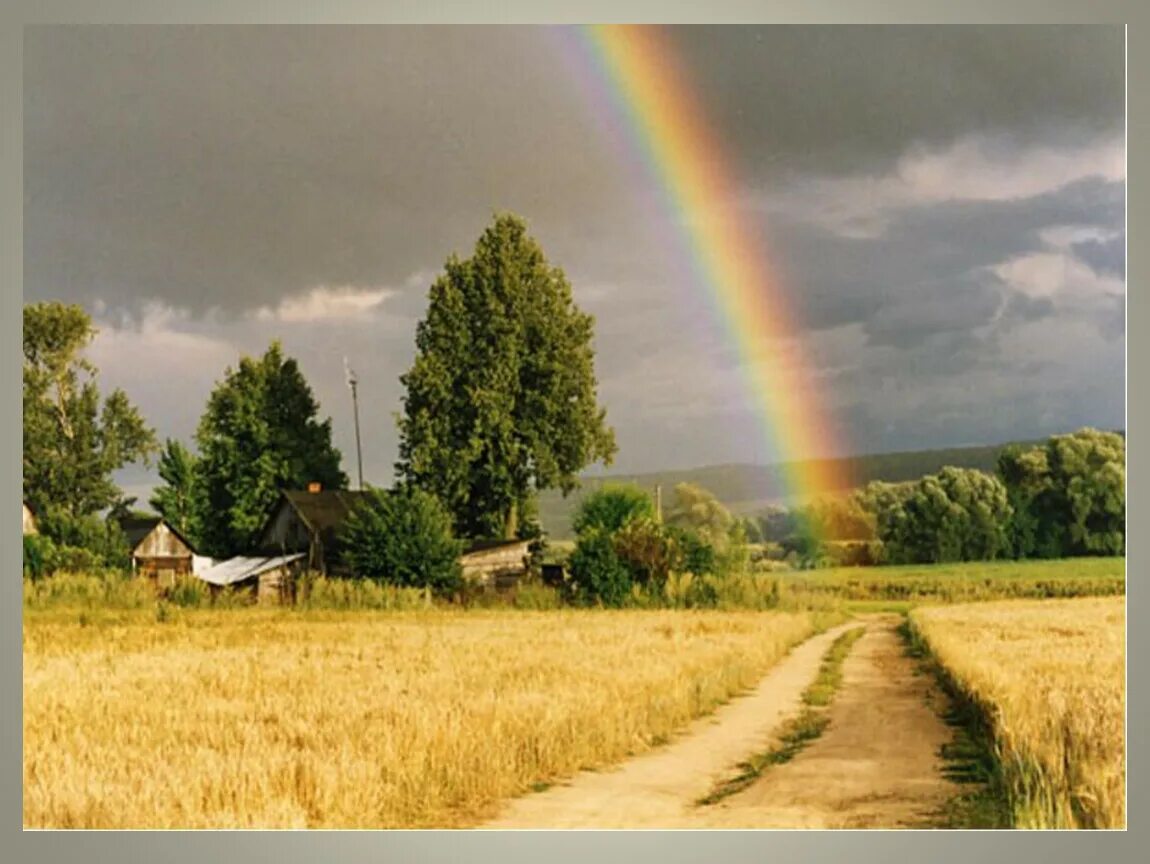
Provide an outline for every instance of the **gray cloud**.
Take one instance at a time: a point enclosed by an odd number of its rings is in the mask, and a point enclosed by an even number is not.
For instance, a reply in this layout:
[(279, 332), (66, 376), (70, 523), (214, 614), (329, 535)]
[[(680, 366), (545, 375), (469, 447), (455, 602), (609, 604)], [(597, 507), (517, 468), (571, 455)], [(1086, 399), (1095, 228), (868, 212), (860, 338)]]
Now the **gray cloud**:
[[(80, 301), (95, 312), (103, 330), (94, 353), (109, 383), (125, 386), (163, 435), (190, 437), (211, 385), (241, 353), (259, 353), (276, 337), (298, 358), (335, 426), (337, 443), (349, 458), (355, 445), (341, 359), (348, 354), (360, 375), (367, 479), (386, 483), (396, 454), (394, 418), (429, 285), (450, 253), (466, 254), (495, 209), (522, 212), (551, 259), (566, 269), (580, 304), (595, 314), (600, 388), (620, 442), (621, 470), (775, 458), (740, 379), (739, 359), (667, 211), (651, 210), (658, 191), (605, 130), (596, 97), (556, 33), (520, 28), (47, 28), (30, 28), (25, 39), (25, 297)], [(1044, 434), (1082, 423), (1120, 425), (1124, 407), (1124, 305), (1123, 36), (1121, 28), (688, 28), (666, 32), (734, 171), (741, 219), (768, 244), (805, 329), (800, 332), (852, 451), (900, 449)]]

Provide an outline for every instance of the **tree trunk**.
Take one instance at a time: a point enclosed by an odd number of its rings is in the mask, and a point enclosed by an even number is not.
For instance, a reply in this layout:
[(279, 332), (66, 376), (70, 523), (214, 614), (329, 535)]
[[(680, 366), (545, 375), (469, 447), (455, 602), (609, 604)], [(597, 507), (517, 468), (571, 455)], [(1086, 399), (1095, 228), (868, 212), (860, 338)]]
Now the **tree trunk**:
[(508, 509), (505, 519), (504, 539), (511, 540), (516, 538), (518, 527), (518, 508), (517, 503), (513, 502)]

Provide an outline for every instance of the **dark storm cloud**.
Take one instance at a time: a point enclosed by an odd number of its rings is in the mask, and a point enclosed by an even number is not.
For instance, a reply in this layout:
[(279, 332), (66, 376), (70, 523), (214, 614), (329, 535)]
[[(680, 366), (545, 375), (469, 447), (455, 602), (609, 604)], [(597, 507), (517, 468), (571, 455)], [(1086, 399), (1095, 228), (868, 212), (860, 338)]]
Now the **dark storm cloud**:
[(1124, 120), (1124, 33), (1122, 27), (1035, 26), (1001, 27), (838, 26), (814, 28), (794, 27), (696, 28), (667, 29), (700, 91), (701, 98), (729, 140), (737, 141), (743, 162), (751, 171), (850, 172), (883, 170), (902, 154), (909, 141), (940, 145), (972, 132), (1010, 132), (1026, 142), (1070, 141), (1122, 129)]

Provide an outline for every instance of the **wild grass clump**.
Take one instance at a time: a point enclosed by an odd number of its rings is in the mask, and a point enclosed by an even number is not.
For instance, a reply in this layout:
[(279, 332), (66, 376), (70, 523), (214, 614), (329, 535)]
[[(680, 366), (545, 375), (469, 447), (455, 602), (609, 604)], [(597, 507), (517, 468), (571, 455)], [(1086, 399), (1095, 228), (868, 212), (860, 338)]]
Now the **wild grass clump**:
[(296, 606), (301, 609), (360, 610), (407, 610), (424, 609), (432, 606), (433, 598), (430, 589), (402, 587), (375, 580), (330, 578), (322, 576), (311, 576), (300, 581), (296, 597)]
[(981, 709), (993, 737), (995, 753), (1017, 828), (1121, 828), (1126, 825), (1125, 698), (1125, 603), (1121, 597), (1030, 602), (1021, 601), (915, 609), (910, 616), (915, 633), (965, 696)]
[(152, 582), (144, 578), (134, 577), (119, 571), (102, 571), (98, 572), (60, 572), (38, 579), (25, 579), (23, 583), (23, 603), (25, 608), (41, 610), (57, 607), (95, 609), (141, 609), (153, 605), (156, 600), (156, 590)]

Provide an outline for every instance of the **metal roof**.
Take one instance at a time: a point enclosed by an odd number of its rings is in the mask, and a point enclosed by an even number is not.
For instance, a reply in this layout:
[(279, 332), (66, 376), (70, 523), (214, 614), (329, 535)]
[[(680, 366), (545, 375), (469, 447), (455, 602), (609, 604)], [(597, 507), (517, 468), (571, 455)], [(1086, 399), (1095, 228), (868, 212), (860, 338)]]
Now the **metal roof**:
[(270, 557), (250, 557), (240, 556), (219, 563), (197, 574), (197, 577), (212, 584), (223, 586), (235, 584), (257, 576), (262, 573), (304, 557), (304, 552), (295, 554)]

